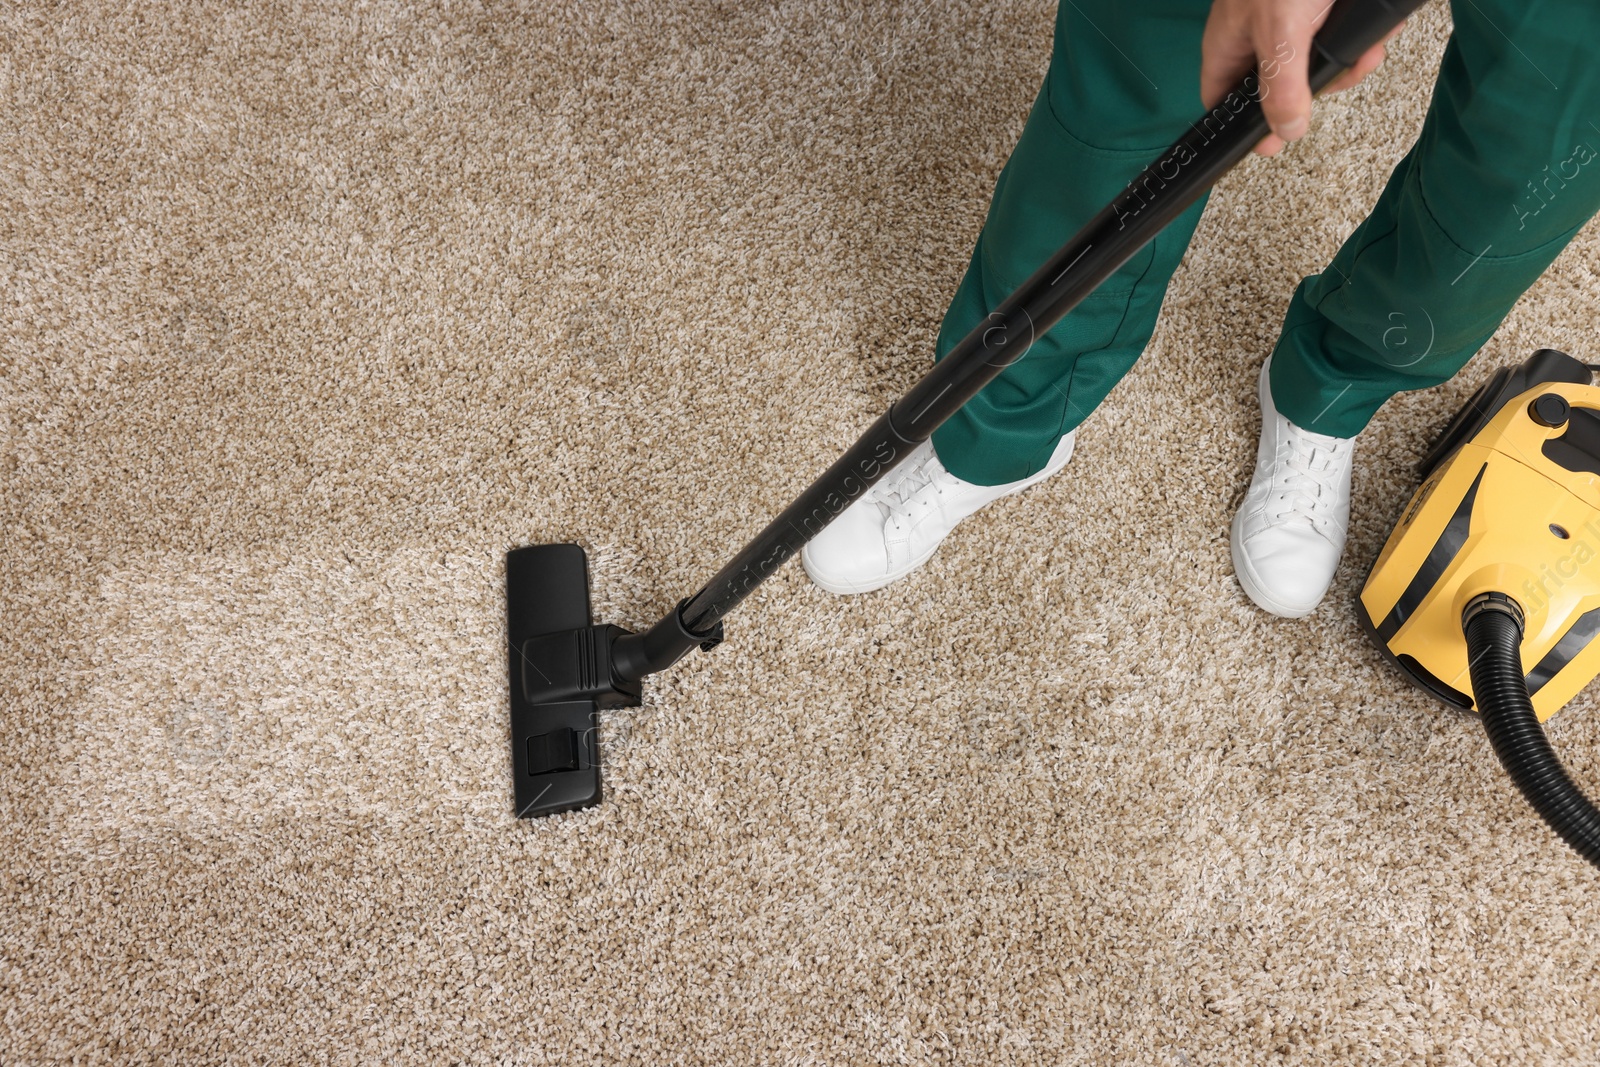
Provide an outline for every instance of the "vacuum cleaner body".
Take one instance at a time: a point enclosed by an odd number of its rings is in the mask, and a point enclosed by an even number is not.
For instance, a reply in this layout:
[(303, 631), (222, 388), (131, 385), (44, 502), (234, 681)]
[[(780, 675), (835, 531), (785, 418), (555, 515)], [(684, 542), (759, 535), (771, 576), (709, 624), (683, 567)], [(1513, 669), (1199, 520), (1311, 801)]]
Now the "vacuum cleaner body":
[(1359, 616), (1372, 639), (1411, 680), (1449, 705), (1476, 711), (1462, 616), (1474, 600), (1493, 593), (1514, 600), (1524, 621), (1521, 653), (1528, 692), (1539, 721), (1548, 720), (1600, 672), (1600, 468), (1600, 392), (1583, 363), (1546, 348), (1517, 368), (1502, 369), (1457, 414), (1423, 461), (1424, 480), (1411, 499), (1373, 567), (1361, 594)]

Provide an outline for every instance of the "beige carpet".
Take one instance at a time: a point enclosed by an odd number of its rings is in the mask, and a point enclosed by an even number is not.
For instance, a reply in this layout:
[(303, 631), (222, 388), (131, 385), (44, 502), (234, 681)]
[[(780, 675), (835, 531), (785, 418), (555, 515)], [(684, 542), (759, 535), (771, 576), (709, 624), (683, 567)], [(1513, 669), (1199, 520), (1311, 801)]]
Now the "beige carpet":
[[(728, 643), (651, 682), (644, 708), (607, 716), (605, 806), (540, 823), (511, 819), (502, 620), (502, 553), (521, 542), (576, 539), (591, 551), (597, 614), (636, 627), (689, 591), (917, 375), (1048, 58), (1051, 4), (693, 3), (495, 6), (414, 3), (190, 5), (29, 4), (0, 13), (0, 666), (4, 735), (0, 790), (0, 1061), (609, 1064), (1554, 1064), (1600, 1059), (1600, 907), (1595, 874), (1554, 841), (1501, 777), (1478, 730), (1405, 687), (1366, 644), (1348, 607), (1433, 429), (1489, 367), (1547, 344), (1597, 356), (1600, 231), (1586, 230), (1459, 382), (1386, 408), (1360, 448), (1350, 557), (1325, 607), (1308, 622), (1265, 618), (1235, 588), (1224, 531), (1255, 445), (1254, 379), (1296, 279), (1323, 263), (1364, 212), (1417, 127), (1448, 24), (1437, 4), (1403, 35), (1369, 87), (1323, 104), (1308, 142), (1230, 177), (1210, 206), (1146, 360), (1087, 423), (1067, 474), (974, 520), (914, 579), (863, 600), (831, 599), (788, 567), (730, 618)], [(1553, 729), (1577, 776), (1600, 784), (1600, 707), (1585, 695)]]

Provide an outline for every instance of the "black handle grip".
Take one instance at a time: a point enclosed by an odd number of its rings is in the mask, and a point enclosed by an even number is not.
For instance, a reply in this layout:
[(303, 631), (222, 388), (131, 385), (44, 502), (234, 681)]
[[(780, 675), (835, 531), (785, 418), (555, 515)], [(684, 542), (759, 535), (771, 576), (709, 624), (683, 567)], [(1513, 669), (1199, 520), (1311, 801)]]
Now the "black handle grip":
[(1338, 0), (1314, 38), (1314, 46), (1342, 68), (1353, 66), (1366, 51), (1379, 42), (1405, 19), (1425, 4), (1428, 0)]

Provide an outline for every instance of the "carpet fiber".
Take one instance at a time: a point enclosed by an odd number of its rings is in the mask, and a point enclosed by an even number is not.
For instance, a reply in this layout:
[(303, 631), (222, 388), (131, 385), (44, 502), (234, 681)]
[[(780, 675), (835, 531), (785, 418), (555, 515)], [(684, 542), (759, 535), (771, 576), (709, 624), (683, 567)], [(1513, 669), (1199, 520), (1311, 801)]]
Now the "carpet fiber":
[[(1226, 529), (1254, 453), (1256, 376), (1293, 287), (1352, 231), (1418, 127), (1449, 24), (1441, 4), (1421, 13), (1368, 86), (1320, 104), (1310, 138), (1276, 161), (1250, 160), (1213, 197), (1145, 359), (1089, 421), (1065, 474), (972, 520), (916, 577), (864, 599), (833, 599), (788, 566), (729, 619), (727, 643), (650, 681), (644, 707), (604, 717), (608, 796), (602, 808), (532, 823), (511, 818), (503, 644), (503, 552), (521, 543), (577, 539), (590, 551), (597, 616), (638, 627), (688, 593), (916, 377), (1048, 60), (1051, 4), (666, 1), (652, 5), (67, 3), (0, 12), (0, 676), (5, 744), (0, 772), (0, 1061), (635, 1064), (1536, 1064), (1600, 1061), (1600, 902), (1594, 874), (1544, 829), (1497, 768), (1479, 729), (1405, 686), (1360, 634), (1350, 606), (1434, 429), (1491, 367), (1548, 345), (1599, 358), (1600, 231), (1586, 229), (1458, 381), (1387, 406), (1358, 448), (1352, 543), (1333, 592), (1312, 619), (1281, 622), (1252, 608), (1232, 580)], [(1600, 784), (1600, 708), (1585, 694), (1552, 728), (1578, 780)]]

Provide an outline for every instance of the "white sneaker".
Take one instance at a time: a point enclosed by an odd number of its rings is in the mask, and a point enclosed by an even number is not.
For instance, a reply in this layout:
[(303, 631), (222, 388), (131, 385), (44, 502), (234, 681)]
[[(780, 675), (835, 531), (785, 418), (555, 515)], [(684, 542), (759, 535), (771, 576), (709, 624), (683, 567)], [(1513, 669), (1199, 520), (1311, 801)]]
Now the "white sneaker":
[(1248, 492), (1233, 520), (1231, 536), (1232, 554), (1237, 580), (1251, 599), (1263, 609), (1282, 617), (1299, 618), (1314, 610), (1328, 589), (1342, 554), (1347, 529), (1354, 439), (1322, 435), (1299, 429), (1277, 412), (1271, 397), (1269, 379), (1270, 358), (1261, 370), (1259, 386), (1262, 428), (1255, 470)]
[(945, 469), (929, 441), (921, 444), (876, 485), (861, 496), (801, 550), (804, 569), (816, 584), (834, 594), (866, 593), (892, 583), (924, 564), (958, 523), (991, 502), (1023, 490), (1051, 476), (1069, 461), (1074, 445), (1073, 432), (1061, 438), (1045, 468), (1028, 478), (996, 486), (980, 486), (963, 481)]

